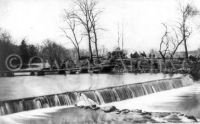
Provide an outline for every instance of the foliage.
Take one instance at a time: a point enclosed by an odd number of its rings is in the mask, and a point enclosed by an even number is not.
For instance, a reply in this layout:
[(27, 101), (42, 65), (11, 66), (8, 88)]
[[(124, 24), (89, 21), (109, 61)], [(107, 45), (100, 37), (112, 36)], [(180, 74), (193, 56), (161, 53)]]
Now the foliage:
[(48, 60), (51, 66), (53, 66), (53, 63), (54, 65), (56, 61), (58, 65), (61, 65), (65, 60), (69, 59), (69, 51), (65, 48), (63, 46), (59, 45), (56, 43), (50, 40), (46, 40), (46, 42), (45, 40), (43, 46), (41, 46), (41, 53), (39, 53), (43, 56), (42, 57)]
[(143, 53), (140, 53), (140, 56), (143, 57), (147, 57), (145, 52), (143, 50)]
[(6, 71), (7, 69), (5, 65), (5, 61), (7, 57), (11, 54), (16, 53), (18, 53), (18, 46), (16, 45), (12, 42), (10, 34), (4, 31), (0, 30), (0, 71)]
[(141, 56), (137, 53), (139, 52), (135, 52), (135, 53), (130, 55), (132, 59), (133, 58), (139, 58)]
[(24, 39), (23, 39), (19, 47), (19, 55), (21, 56), (23, 63), (23, 67), (27, 67), (30, 59), (31, 58), (38, 55), (38, 51), (40, 51), (33, 45), (28, 45), (26, 40)]

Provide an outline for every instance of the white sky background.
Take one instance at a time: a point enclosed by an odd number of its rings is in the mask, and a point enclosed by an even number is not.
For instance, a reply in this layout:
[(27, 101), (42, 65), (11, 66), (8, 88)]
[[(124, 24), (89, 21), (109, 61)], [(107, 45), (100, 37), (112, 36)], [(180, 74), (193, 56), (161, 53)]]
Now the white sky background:
[[(100, 18), (99, 23), (106, 31), (99, 31), (99, 44), (111, 49), (117, 46), (117, 41), (118, 23), (121, 28), (124, 24), (124, 48), (129, 49), (140, 51), (148, 51), (152, 48), (158, 49), (159, 47), (160, 40), (164, 31), (164, 29), (161, 23), (171, 24), (177, 19), (178, 15), (177, 4), (177, 0), (99, 0), (99, 5), (98, 7), (103, 9), (103, 13), (102, 13)], [(23, 38), (25, 38), (30, 42), (28, 43), (40, 44), (46, 39), (52, 39), (58, 43), (63, 45), (67, 48), (72, 48), (71, 42), (66, 39), (62, 32), (59, 28), (63, 25), (63, 9), (71, 7), (70, 0), (0, 0), (0, 27), (1, 27), (9, 32), (17, 43), (20, 43)], [(197, 28), (197, 24), (200, 23), (200, 16), (195, 18), (196, 27), (193, 28), (193, 34), (188, 42), (188, 49), (191, 50), (197, 49), (200, 45), (200, 29)], [(193, 4), (200, 10), (200, 0), (193, 0)], [(87, 49), (87, 41), (83, 41), (80, 45)]]

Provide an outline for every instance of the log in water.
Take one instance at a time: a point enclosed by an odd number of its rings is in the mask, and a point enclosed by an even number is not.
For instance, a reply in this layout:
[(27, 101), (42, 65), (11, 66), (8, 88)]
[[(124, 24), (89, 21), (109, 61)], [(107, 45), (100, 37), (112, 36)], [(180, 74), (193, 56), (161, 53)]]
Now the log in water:
[(51, 107), (58, 106), (63, 106), (76, 105), (80, 100), (84, 100), (84, 101), (89, 103), (90, 104), (104, 104), (112, 102), (120, 101), (133, 98), (150, 94), (158, 92), (167, 90), (174, 89), (190, 85), (194, 82), (187, 75), (186, 77), (167, 79), (151, 81), (140, 83), (136, 83), (132, 84), (106, 88), (94, 90), (82, 91), (69, 92), (60, 94), (50, 95), (37, 97), (29, 98), (14, 100), (6, 101), (2, 101), (0, 104), (0, 114), (3, 115), (14, 113), (18, 112), (31, 110), (36, 109)]

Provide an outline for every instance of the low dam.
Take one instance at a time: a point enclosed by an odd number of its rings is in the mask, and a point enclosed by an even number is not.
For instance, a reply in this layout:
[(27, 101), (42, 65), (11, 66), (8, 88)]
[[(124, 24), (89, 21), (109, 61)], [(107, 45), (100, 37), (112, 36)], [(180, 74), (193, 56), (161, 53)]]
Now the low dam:
[(68, 91), (60, 93), (52, 94), (30, 97), (21, 98), (15, 99), (13, 98), (9, 100), (10, 99), (1, 100), (0, 105), (0, 114), (3, 115), (11, 114), (13, 113), (25, 111), (37, 109), (44, 108), (59, 106), (75, 106), (79, 105), (80, 100), (86, 104), (100, 104), (98, 105), (129, 99), (150, 94), (167, 90), (174, 89), (187, 86), (193, 84), (193, 83), (192, 79), (187, 76), (180, 76), (182, 77), (167, 78), (148, 81), (131, 83), (125, 84), (119, 84), (115, 86), (99, 88), (93, 88), (81, 90)]

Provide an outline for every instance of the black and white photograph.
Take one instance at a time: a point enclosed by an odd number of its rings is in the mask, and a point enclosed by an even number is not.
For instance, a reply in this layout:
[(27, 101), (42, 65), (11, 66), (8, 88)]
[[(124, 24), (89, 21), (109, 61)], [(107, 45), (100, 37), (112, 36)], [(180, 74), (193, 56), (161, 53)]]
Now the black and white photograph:
[(176, 124), (200, 123), (200, 0), (0, 0), (0, 124), (121, 124), (178, 123)]

